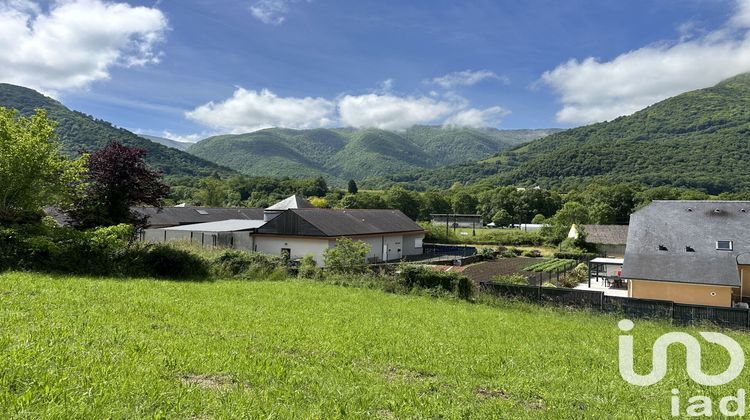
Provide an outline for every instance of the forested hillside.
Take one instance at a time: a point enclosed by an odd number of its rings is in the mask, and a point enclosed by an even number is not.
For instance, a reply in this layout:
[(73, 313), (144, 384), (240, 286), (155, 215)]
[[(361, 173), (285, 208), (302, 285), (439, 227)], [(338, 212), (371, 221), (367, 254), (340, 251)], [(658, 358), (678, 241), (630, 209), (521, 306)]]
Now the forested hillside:
[(329, 129), (296, 130), (273, 128), (246, 134), (217, 136), (206, 139), (190, 147), (188, 151), (198, 156), (251, 175), (276, 176), (324, 176), (333, 181), (350, 178), (362, 179), (387, 176), (415, 169), (432, 168), (485, 158), (498, 152), (560, 130), (511, 130), (456, 128), (433, 126), (416, 126), (402, 132), (368, 129), (357, 130), (348, 128)]
[(688, 92), (655, 104), (632, 115), (605, 122), (563, 131), (504, 152), (492, 158), (476, 163), (392, 176), (389, 180), (421, 187), (434, 186), (446, 187), (457, 181), (464, 183), (538, 185), (568, 189), (585, 182), (633, 182), (651, 186), (666, 185), (700, 189), (710, 193), (750, 190), (750, 173), (747, 169), (747, 163), (750, 159), (750, 74), (743, 74), (724, 81), (710, 88)]
[(110, 123), (76, 111), (70, 110), (59, 102), (28, 88), (0, 83), (0, 106), (15, 109), (25, 115), (29, 115), (39, 108), (46, 110), (50, 118), (58, 124), (56, 130), (65, 152), (72, 155), (84, 150), (96, 150), (115, 140), (131, 147), (137, 147), (147, 150), (146, 161), (152, 166), (162, 171), (167, 175), (182, 175), (205, 176), (215, 173), (229, 174), (233, 171), (179, 150), (155, 143), (124, 129), (115, 127)]

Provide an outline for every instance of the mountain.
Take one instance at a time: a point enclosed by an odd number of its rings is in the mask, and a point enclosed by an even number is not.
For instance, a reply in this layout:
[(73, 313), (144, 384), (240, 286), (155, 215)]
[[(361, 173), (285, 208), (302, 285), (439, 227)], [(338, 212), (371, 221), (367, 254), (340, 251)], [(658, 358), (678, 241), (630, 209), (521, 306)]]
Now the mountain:
[(116, 140), (127, 146), (146, 149), (146, 160), (149, 165), (164, 172), (165, 175), (194, 175), (207, 176), (217, 172), (221, 174), (229, 174), (233, 171), (187, 153), (151, 141), (124, 129), (115, 127), (110, 123), (76, 111), (70, 110), (59, 102), (28, 88), (0, 83), (0, 106), (18, 110), (21, 114), (29, 115), (39, 108), (46, 110), (49, 118), (57, 122), (56, 132), (63, 145), (63, 152), (74, 155), (83, 150), (95, 150), (105, 146), (111, 141)]
[(710, 193), (729, 191), (750, 191), (750, 172), (747, 168), (750, 161), (750, 74), (743, 74), (726, 80), (712, 87), (689, 92), (667, 99), (628, 116), (620, 117), (612, 121), (599, 123), (563, 131), (502, 152), (491, 158), (474, 163), (441, 168), (432, 171), (412, 172), (391, 176), (390, 180), (418, 186), (449, 186), (456, 181), (487, 186), (512, 184), (570, 188), (589, 181), (608, 182), (633, 182), (651, 186), (667, 185), (700, 189)]
[(417, 126), (401, 132), (372, 129), (360, 129), (344, 128), (299, 130), (272, 128), (245, 134), (216, 136), (205, 139), (189, 147), (187, 152), (250, 175), (282, 176), (300, 177), (324, 176), (332, 180), (359, 179), (383, 177), (417, 168), (424, 169), (481, 159), (517, 145), (559, 131), (555, 129), (529, 130), (507, 130), (439, 127), (435, 126)]
[(139, 136), (156, 143), (169, 147), (183, 151), (186, 151), (192, 143), (182, 142), (160, 137), (142, 134), (139, 134)]

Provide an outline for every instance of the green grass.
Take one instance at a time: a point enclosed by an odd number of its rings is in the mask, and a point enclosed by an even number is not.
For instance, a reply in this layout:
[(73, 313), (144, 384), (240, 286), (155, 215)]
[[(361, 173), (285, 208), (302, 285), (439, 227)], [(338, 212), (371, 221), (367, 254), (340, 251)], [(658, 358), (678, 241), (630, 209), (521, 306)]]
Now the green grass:
[[(0, 276), (0, 418), (99, 418), (152, 417), (185, 418), (264, 417), (275, 418), (406, 417), (541, 418), (644, 418), (669, 417), (670, 389), (679, 387), (682, 395), (726, 396), (747, 382), (747, 374), (723, 387), (702, 388), (690, 382), (684, 370), (684, 350), (672, 350), (669, 376), (656, 386), (642, 388), (629, 385), (619, 378), (617, 367), (618, 317), (505, 302), (486, 305), (412, 295), (394, 295), (375, 290), (349, 288), (308, 281), (262, 282), (221, 281), (208, 283), (76, 278), (10, 273)], [(658, 335), (676, 328), (665, 323), (637, 321), (635, 331), (639, 373), (650, 367), (650, 346)], [(724, 370), (728, 357), (714, 346), (704, 345), (704, 365), (710, 374)], [(745, 334), (730, 332), (746, 348), (750, 342)]]

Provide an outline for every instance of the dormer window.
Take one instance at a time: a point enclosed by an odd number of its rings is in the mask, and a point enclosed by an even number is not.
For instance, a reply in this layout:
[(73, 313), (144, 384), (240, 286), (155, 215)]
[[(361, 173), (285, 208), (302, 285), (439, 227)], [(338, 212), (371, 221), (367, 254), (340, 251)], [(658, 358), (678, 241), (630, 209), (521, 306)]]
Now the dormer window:
[(659, 251), (666, 251), (668, 250), (666, 246), (662, 245), (659, 245), (658, 248)]
[(733, 242), (728, 240), (718, 240), (720, 241), (716, 241), (716, 250), (727, 251), (732, 251), (733, 249)]

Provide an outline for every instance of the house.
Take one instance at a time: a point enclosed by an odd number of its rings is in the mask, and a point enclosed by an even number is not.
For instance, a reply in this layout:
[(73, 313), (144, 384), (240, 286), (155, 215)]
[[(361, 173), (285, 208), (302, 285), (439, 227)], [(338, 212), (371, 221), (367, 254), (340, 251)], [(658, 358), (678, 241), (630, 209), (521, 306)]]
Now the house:
[(734, 303), (750, 297), (750, 212), (750, 201), (655, 201), (631, 215), (622, 276), (628, 280), (628, 296), (636, 298), (669, 300), (680, 303), (730, 307)]
[(384, 209), (321, 209), (313, 207), (304, 198), (292, 196), (264, 210), (263, 214), (255, 219), (229, 219), (221, 221), (145, 229), (141, 234), (141, 239), (150, 242), (188, 241), (210, 247), (222, 247), (242, 249), (276, 255), (287, 255), (294, 260), (311, 254), (319, 265), (324, 265), (323, 254), (325, 250), (335, 245), (337, 239), (346, 237), (364, 242), (371, 246), (367, 258), (367, 262), (389, 261), (398, 260), (405, 256), (422, 254), (422, 242), (426, 233), (419, 225), (398, 210)]
[(576, 225), (572, 225), (568, 235), (569, 238), (578, 238), (582, 230), (584, 233), (586, 242), (595, 246), (598, 253), (610, 257), (623, 258), (627, 242), (629, 226), (625, 225)]

